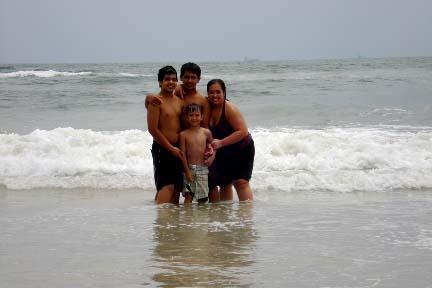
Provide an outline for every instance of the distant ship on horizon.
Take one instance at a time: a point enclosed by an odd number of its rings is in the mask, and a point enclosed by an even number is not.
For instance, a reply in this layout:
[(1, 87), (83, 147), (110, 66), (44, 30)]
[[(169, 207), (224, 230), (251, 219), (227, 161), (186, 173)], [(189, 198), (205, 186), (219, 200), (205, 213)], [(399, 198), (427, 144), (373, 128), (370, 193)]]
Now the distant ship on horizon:
[(257, 58), (251, 58), (244, 56), (246, 57), (244, 57), (242, 62), (250, 63), (253, 62), (260, 62), (261, 60)]

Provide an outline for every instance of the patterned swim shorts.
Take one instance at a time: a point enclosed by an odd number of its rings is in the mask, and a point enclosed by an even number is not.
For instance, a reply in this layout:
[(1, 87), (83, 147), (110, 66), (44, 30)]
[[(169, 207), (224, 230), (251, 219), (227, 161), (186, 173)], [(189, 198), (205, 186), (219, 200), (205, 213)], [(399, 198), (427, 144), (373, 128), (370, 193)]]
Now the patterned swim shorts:
[(187, 192), (192, 193), (194, 199), (197, 201), (208, 197), (209, 190), (208, 185), (208, 168), (207, 166), (195, 165), (188, 165), (191, 170), (193, 177), (194, 181), (190, 182), (185, 179), (185, 187), (184, 192)]

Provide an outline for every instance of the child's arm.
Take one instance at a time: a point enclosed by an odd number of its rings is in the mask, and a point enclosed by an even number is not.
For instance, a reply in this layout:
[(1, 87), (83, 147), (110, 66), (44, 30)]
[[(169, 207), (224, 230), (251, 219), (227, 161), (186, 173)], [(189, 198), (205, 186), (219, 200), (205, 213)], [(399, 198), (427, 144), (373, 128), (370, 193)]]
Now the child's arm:
[(193, 177), (186, 158), (186, 138), (184, 133), (182, 131), (179, 136), (180, 148), (180, 149), (182, 152), (182, 158), (181, 158), (183, 166), (184, 171), (187, 181), (191, 182), (193, 181)]
[(213, 140), (212, 134), (209, 129), (205, 129), (205, 133), (207, 137), (206, 144), (205, 160), (204, 163), (205, 165), (210, 166), (213, 162), (215, 158), (216, 154), (216, 152), (213, 148), (211, 144)]

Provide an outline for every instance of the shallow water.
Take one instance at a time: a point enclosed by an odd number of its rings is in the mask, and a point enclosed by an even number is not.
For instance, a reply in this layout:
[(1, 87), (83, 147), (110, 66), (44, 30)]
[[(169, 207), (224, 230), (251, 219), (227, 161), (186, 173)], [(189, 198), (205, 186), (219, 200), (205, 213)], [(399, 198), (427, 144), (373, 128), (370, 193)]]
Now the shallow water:
[(256, 144), (256, 156), (251, 184), (256, 195), (253, 203), (224, 203), (215, 205), (157, 206), (152, 202), (154, 186), (150, 147), (152, 141), (145, 124), (144, 94), (159, 90), (155, 75), (163, 63), (111, 64), (34, 64), (0, 65), (0, 287), (198, 287), (215, 286), (266, 287), (431, 287), (430, 264), (432, 260), (432, 175), (432, 108), (430, 98), (432, 91), (432, 57), (419, 58), (358, 59), (240, 63), (199, 63), (204, 71), (198, 90), (205, 91), (205, 83), (212, 78), (223, 78), (227, 82), (230, 100), (241, 109)]
[(315, 192), (289, 193), (284, 197), (270, 199), (257, 196), (253, 203), (229, 203), (183, 206), (153, 205), (151, 193), (137, 190), (114, 190), (102, 191), (82, 190), (27, 190), (23, 191), (1, 190), (0, 195), (0, 281), (4, 287), (192, 287), (201, 286), (284, 287), (431, 287), (430, 264), (432, 260), (432, 197), (430, 191), (388, 191), (384, 193), (339, 193)]

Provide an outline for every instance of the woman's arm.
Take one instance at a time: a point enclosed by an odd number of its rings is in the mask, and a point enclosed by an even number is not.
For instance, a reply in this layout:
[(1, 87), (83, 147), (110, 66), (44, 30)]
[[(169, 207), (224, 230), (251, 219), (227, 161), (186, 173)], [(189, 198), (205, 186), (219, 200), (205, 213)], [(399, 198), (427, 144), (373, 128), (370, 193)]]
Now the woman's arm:
[(229, 102), (225, 102), (225, 108), (226, 118), (234, 130), (234, 132), (228, 136), (224, 138), (219, 140), (217, 139), (213, 140), (212, 145), (215, 150), (219, 149), (226, 146), (234, 144), (240, 141), (245, 138), (248, 134), (248, 129), (245, 121), (239, 109)]

